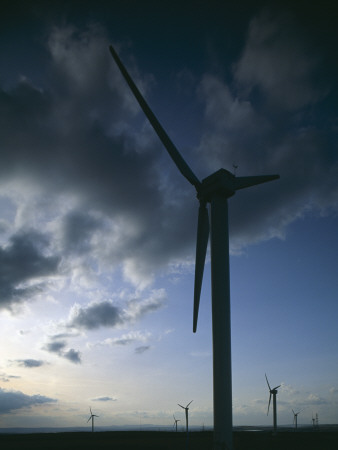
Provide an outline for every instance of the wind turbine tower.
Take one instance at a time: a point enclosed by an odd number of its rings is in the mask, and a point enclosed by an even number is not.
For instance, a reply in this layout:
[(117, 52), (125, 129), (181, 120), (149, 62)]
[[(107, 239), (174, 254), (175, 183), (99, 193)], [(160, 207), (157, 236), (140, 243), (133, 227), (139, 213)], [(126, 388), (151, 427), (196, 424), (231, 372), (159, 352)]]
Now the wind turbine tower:
[(277, 404), (276, 399), (278, 390), (277, 392), (277, 390), (280, 386), (281, 385), (274, 387), (272, 390), (268, 381), (267, 375), (265, 374), (266, 379), (270, 394), (269, 399), (267, 414), (268, 416), (271, 400), (271, 396), (273, 399), (273, 421), (274, 433), (278, 432), (277, 431)]
[(90, 416), (87, 422), (88, 423), (91, 419), (92, 423), (92, 432), (94, 432), (94, 417), (100, 417), (92, 413), (91, 406), (90, 409)]
[[(232, 449), (232, 396), (230, 298), (229, 253), (228, 216), (228, 199), (241, 189), (277, 179), (278, 175), (238, 177), (224, 169), (220, 169), (201, 181), (197, 178), (174, 145), (150, 108), (130, 76), (113, 47), (110, 45), (110, 51), (117, 65), (143, 111), (181, 174), (195, 187), (200, 206), (198, 216), (196, 252), (194, 299), (193, 331), (196, 332), (201, 289), (206, 254), (210, 230), (211, 242), (212, 313), (213, 353), (213, 387), (214, 431), (214, 449)], [(209, 222), (208, 204), (210, 204), (211, 217)]]
[(292, 410), (294, 417), (295, 432), (297, 429), (298, 414), (302, 411), (300, 411), (296, 413), (295, 413), (293, 409)]
[(180, 420), (175, 418), (174, 414), (173, 416), (174, 420), (174, 426), (176, 429), (176, 433), (177, 431), (177, 424)]
[(179, 404), (177, 405), (179, 406), (185, 410), (186, 422), (186, 432), (188, 436), (188, 417), (189, 405), (192, 403), (193, 399), (192, 401), (188, 403), (185, 407)]

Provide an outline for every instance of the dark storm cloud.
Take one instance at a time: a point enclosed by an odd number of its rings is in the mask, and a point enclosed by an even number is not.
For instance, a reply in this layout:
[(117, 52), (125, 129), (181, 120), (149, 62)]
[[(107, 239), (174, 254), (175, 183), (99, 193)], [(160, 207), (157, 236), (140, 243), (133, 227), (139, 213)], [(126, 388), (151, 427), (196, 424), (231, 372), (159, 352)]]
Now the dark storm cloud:
[(45, 363), (44, 361), (32, 359), (26, 359), (22, 360), (17, 360), (15, 361), (19, 364), (18, 365), (23, 367), (30, 368), (40, 367), (44, 365)]
[(315, 75), (320, 69), (319, 64), (320, 60), (318, 55), (312, 51), (302, 37), (297, 28), (297, 24), (289, 13), (280, 13), (264, 11), (253, 19), (250, 23), (247, 42), (235, 72), (236, 80), (249, 90), (256, 88), (262, 90), (265, 100), (269, 105), (291, 111), (298, 110), (321, 99), (327, 92), (313, 83)]
[[(75, 264), (72, 258), (83, 257), (83, 266), (91, 257), (100, 268), (109, 269), (120, 266), (126, 280), (144, 288), (157, 270), (169, 264), (193, 259), (197, 208), (194, 190), (180, 175), (144, 118), (110, 56), (106, 32), (96, 26), (84, 31), (68, 26), (52, 28), (46, 47), (50, 57), (43, 89), (23, 77), (17, 85), (0, 93), (0, 132), (2, 139), (0, 162), (0, 179), (4, 182), (20, 180), (35, 188), (26, 208), (36, 209), (33, 196), (43, 194), (55, 208), (54, 244), (63, 256), (64, 266), (70, 273)], [(321, 56), (310, 51), (306, 35), (302, 35), (294, 18), (271, 15), (265, 12), (255, 16), (251, 21), (242, 51), (235, 60), (222, 62), (233, 69), (227, 81), (211, 73), (202, 75), (196, 95), (204, 106), (204, 121), (200, 129), (200, 145), (191, 150), (196, 174), (200, 179), (221, 167), (231, 170), (234, 163), (238, 166), (237, 175), (254, 175), (264, 173), (279, 173), (282, 180), (239, 192), (231, 203), (231, 236), (234, 248), (239, 250), (250, 243), (283, 235), (286, 226), (309, 210), (321, 211), (326, 208), (337, 207), (337, 155), (333, 148), (336, 131), (333, 112), (322, 107), (331, 90), (324, 83), (316, 84)], [(36, 277), (55, 273), (57, 260), (32, 251), (37, 264), (21, 277), (15, 271), (22, 264), (19, 260), (2, 284), (1, 304), (7, 307), (28, 297), (31, 287), (22, 287), (22, 283)], [(85, 329), (119, 325), (124, 319), (119, 308), (107, 304), (91, 308), (94, 315), (91, 319), (84, 308), (74, 320), (74, 326)], [(142, 92), (148, 93), (152, 86), (151, 76), (140, 76), (135, 63), (122, 46), (116, 45)], [(10, 251), (16, 239), (14, 234), (10, 245), (3, 248), (0, 257)]]
[(102, 228), (101, 222), (96, 218), (81, 211), (73, 211), (65, 217), (63, 225), (64, 229), (63, 230), (64, 247), (67, 251), (79, 254), (86, 252), (90, 249), (90, 241), (93, 234), (96, 230)]
[[(8, 244), (0, 248), (0, 307), (3, 308), (11, 309), (11, 305), (22, 302), (43, 288), (45, 278), (56, 273), (59, 262), (59, 258), (54, 256), (48, 256), (44, 253), (48, 247), (48, 242), (43, 235), (34, 231), (28, 231), (13, 235)], [(29, 281), (35, 280), (41, 280), (34, 283), (26, 284)]]
[[(86, 32), (79, 32), (73, 27), (52, 30), (48, 45), (51, 56), (50, 79), (53, 83), (51, 88), (39, 89), (27, 80), (22, 80), (15, 89), (2, 93), (0, 110), (3, 141), (0, 175), (3, 180), (23, 179), (44, 189), (44, 195), (52, 195), (52, 201), (63, 194), (76, 197), (79, 208), (60, 217), (62, 238), (60, 242), (62, 254), (91, 251), (90, 233), (100, 229), (106, 218), (112, 221), (114, 246), (111, 250), (108, 242), (105, 250), (98, 248), (99, 257), (103, 252), (106, 263), (125, 265), (124, 275), (137, 281), (168, 260), (168, 254), (179, 258), (190, 245), (190, 229), (184, 226), (195, 212), (193, 208), (178, 196), (173, 201), (165, 190), (166, 180), (158, 171), (159, 163), (163, 157), (171, 164), (161, 145), (149, 127), (140, 127), (138, 118), (144, 119), (108, 52), (108, 41), (100, 30), (92, 29)], [(137, 72), (131, 63), (132, 71), (143, 91), (147, 91), (147, 84), (137, 76)], [(179, 177), (171, 183), (171, 189), (183, 181)], [(93, 211), (97, 212), (99, 219), (94, 218)], [(181, 219), (177, 225), (177, 215)], [(142, 265), (137, 263), (142, 258)]]
[(208, 155), (207, 162), (211, 171), (223, 166), (229, 170), (234, 164), (239, 166), (235, 174), (239, 176), (280, 173), (281, 179), (268, 184), (241, 191), (229, 202), (231, 210), (230, 223), (233, 249), (238, 250), (251, 242), (283, 236), (287, 225), (310, 211), (320, 213), (331, 208), (338, 209), (337, 177), (338, 173), (338, 157), (334, 143), (338, 141), (334, 115), (329, 103), (329, 94), (337, 95), (329, 86), (322, 82), (318, 83), (318, 74), (322, 71), (320, 49), (314, 51), (291, 15), (279, 15), (263, 12), (252, 19), (243, 51), (233, 67), (232, 79), (229, 84), (214, 74), (205, 74), (199, 86), (199, 96), (205, 103), (205, 116), (207, 127), (203, 134), (199, 150), (204, 155)]
[(19, 391), (10, 391), (0, 388), (0, 414), (6, 414), (11, 412), (17, 410), (24, 408), (28, 408), (42, 404), (49, 403), (54, 403), (58, 400), (47, 397), (40, 395), (27, 395)]

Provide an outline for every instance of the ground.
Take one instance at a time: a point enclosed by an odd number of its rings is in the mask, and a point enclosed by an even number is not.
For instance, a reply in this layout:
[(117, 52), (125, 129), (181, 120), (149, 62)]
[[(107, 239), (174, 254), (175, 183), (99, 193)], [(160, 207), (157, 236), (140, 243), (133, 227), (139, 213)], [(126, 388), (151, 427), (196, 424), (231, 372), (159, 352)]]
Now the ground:
[[(93, 433), (87, 432), (48, 433), (30, 434), (0, 434), (0, 447), (9, 450), (47, 450), (59, 449), (66, 450), (83, 450), (90, 449), (101, 450), (105, 449), (122, 450), (212, 450), (213, 434), (209, 431), (189, 433), (188, 446), (185, 433), (165, 432), (124, 432), (97, 432)], [(236, 431), (234, 435), (234, 450), (336, 450), (338, 446), (338, 433), (334, 431), (303, 431), (299, 432), (289, 431), (280, 432), (276, 437), (271, 432), (265, 431), (260, 432)]]

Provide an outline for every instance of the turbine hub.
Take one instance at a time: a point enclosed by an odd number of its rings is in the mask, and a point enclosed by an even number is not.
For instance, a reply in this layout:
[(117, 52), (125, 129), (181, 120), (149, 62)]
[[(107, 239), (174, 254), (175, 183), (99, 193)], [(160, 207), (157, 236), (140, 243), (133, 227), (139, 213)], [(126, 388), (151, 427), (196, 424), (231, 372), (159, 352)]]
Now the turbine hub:
[(212, 197), (216, 194), (228, 198), (234, 195), (236, 190), (234, 181), (235, 177), (232, 173), (222, 168), (217, 171), (209, 176), (203, 179), (197, 196), (200, 200), (204, 200), (206, 202), (210, 202)]

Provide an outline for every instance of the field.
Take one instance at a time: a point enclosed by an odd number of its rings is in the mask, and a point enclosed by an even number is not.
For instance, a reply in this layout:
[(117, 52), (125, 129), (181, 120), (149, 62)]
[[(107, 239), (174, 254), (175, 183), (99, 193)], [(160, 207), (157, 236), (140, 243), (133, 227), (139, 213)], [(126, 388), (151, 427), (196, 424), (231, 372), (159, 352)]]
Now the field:
[[(190, 432), (188, 446), (185, 433), (135, 431), (125, 432), (76, 432), (54, 433), (24, 434), (0, 434), (0, 447), (7, 450), (52, 450), (56, 449), (67, 450), (101, 450), (105, 449), (118, 450), (186, 450), (212, 450), (212, 431)], [(284, 431), (275, 436), (270, 432), (266, 431), (260, 432), (234, 431), (234, 450), (338, 450), (338, 431), (304, 431), (295, 433), (294, 431)]]

